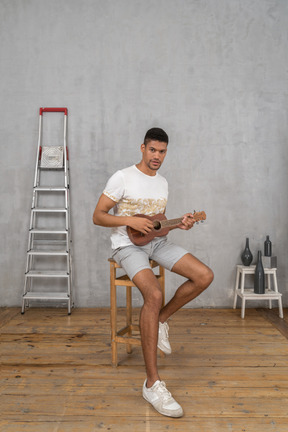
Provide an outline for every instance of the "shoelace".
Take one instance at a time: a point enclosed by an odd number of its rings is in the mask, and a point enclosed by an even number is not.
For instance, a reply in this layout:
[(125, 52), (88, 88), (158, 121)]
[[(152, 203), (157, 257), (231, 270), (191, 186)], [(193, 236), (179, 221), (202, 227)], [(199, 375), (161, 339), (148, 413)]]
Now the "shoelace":
[(163, 322), (162, 329), (164, 333), (165, 338), (166, 340), (169, 339), (169, 333), (168, 335), (169, 327), (167, 322), (165, 322), (164, 324)]
[(163, 395), (163, 400), (167, 401), (169, 399), (172, 397), (171, 393), (167, 390), (166, 385), (164, 381), (160, 381), (157, 385), (155, 389), (157, 391), (161, 394), (159, 395)]

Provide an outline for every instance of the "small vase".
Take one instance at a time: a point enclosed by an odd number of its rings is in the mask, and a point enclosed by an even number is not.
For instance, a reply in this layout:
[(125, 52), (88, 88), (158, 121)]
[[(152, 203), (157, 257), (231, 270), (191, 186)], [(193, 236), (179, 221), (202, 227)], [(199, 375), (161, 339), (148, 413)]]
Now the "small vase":
[(244, 266), (250, 266), (251, 263), (253, 259), (253, 256), (250, 250), (249, 245), (249, 238), (246, 238), (246, 243), (245, 248), (241, 256), (241, 259)]
[(262, 261), (261, 251), (258, 251), (257, 263), (256, 264), (254, 279), (254, 293), (257, 294), (264, 294), (265, 292), (265, 277), (264, 270), (263, 266)]
[(272, 255), (272, 244), (269, 238), (269, 236), (266, 236), (266, 239), (264, 243), (264, 256), (271, 257)]

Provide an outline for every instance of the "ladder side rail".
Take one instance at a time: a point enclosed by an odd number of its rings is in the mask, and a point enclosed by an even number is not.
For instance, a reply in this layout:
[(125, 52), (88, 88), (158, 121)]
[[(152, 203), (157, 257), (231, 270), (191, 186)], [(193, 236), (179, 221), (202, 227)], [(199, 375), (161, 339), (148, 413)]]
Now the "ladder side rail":
[(67, 230), (66, 243), (66, 249), (68, 253), (70, 252), (70, 248), (71, 236), (70, 228), (69, 226)]
[(68, 249), (70, 249), (72, 244), (72, 238), (71, 233), (72, 235), (71, 230), (72, 232), (71, 227), (71, 221), (70, 206), (68, 208), (68, 216), (69, 232), (68, 234), (69, 236)]
[[(67, 188), (66, 186), (65, 203), (67, 209), (70, 205), (69, 203), (70, 193), (70, 172), (69, 163), (68, 154), (67, 152), (66, 168), (67, 166), (66, 176)], [(68, 153), (68, 150), (67, 151)]]
[(71, 313), (71, 285), (70, 275), (69, 274), (67, 283), (68, 285), (67, 293), (68, 297), (68, 315), (72, 314)]
[[(68, 221), (67, 240), (67, 250), (71, 258), (72, 248), (72, 236), (71, 219), (70, 200), (70, 190), (71, 189), (67, 188), (67, 213)], [(70, 276), (72, 271), (71, 267), (72, 259), (70, 262)], [(73, 286), (72, 283), (71, 281), (71, 286)]]
[(69, 187), (68, 186), (68, 179), (67, 170), (68, 166), (67, 161), (68, 157), (67, 138), (67, 113), (65, 113), (64, 116), (64, 140), (63, 144), (64, 156), (64, 172), (65, 180), (64, 178), (65, 184), (65, 188)]
[(34, 183), (34, 187), (38, 186), (37, 185), (37, 181), (39, 180), (38, 172), (39, 168), (39, 160), (41, 156), (41, 152), (42, 148), (41, 143), (42, 145), (42, 115), (39, 115), (39, 123), (38, 140), (37, 153), (35, 170)]
[[(39, 162), (41, 161), (38, 161), (38, 166), (36, 167), (34, 183), (32, 197), (32, 208), (34, 208), (38, 205), (36, 203), (37, 197), (37, 192), (38, 192), (36, 188), (39, 186), (40, 182), (40, 175)], [(35, 183), (36, 181), (36, 185)]]
[(25, 275), (24, 290), (22, 300), (22, 309), (21, 313), (23, 314), (25, 310), (25, 309), (29, 304), (26, 298), (25, 299), (25, 294), (31, 290), (31, 280), (29, 280), (30, 278), (29, 279), (26, 273)]
[(27, 274), (30, 268), (31, 264), (31, 256), (27, 253), (26, 259), (26, 263), (25, 274)]
[(69, 220), (68, 213), (68, 209), (66, 209), (65, 214), (65, 228), (67, 232), (67, 238), (69, 235)]
[(70, 201), (70, 170), (69, 157), (69, 153), (67, 143), (67, 117), (65, 121), (64, 132), (64, 139), (66, 147), (64, 159), (64, 164), (65, 164), (64, 168), (65, 172), (65, 185), (66, 189), (65, 200), (65, 205), (67, 210), (68, 220), (68, 245), (67, 245), (69, 252), (71, 249), (72, 240), (71, 233), (71, 222)]
[[(70, 190), (68, 187), (66, 190), (66, 194), (67, 202), (66, 200), (67, 218), (67, 224), (69, 235), (70, 238), (71, 232), (71, 222), (70, 205)], [(70, 242), (70, 239), (69, 240)]]
[[(34, 261), (35, 263), (34, 256), (32, 255), (30, 255), (27, 253), (28, 257), (29, 256), (28, 267), (28, 271), (32, 270), (33, 269)], [(34, 249), (34, 233), (30, 232), (30, 250)], [(31, 282), (32, 284), (32, 281)]]
[(32, 208), (37, 208), (39, 204), (39, 195), (37, 190), (35, 190), (35, 194), (34, 207)]
[(31, 230), (33, 229), (34, 221), (34, 215), (32, 210), (31, 208), (30, 223), (29, 228), (28, 245), (28, 250), (30, 250), (31, 246)]
[[(35, 187), (33, 187), (32, 200), (32, 204), (31, 209), (35, 208), (36, 204), (35, 205), (36, 199), (36, 191)], [(32, 228), (31, 224), (30, 226), (30, 230)]]
[(70, 268), (69, 257), (69, 253), (68, 251), (66, 258), (67, 272), (70, 276)]
[(68, 255), (69, 265), (69, 281), (68, 286), (69, 304), (70, 309), (73, 304), (72, 293), (74, 289), (73, 280), (73, 269), (72, 262), (73, 264), (72, 251), (70, 246), (70, 242), (69, 244), (69, 251)]
[[(40, 183), (40, 168), (39, 166), (40, 162), (40, 158), (38, 164), (36, 183), (36, 187), (39, 187)], [(41, 158), (42, 150), (42, 141), (40, 147), (41, 148), (41, 152), (40, 156)]]
[(69, 199), (68, 194), (68, 187), (65, 187), (64, 200), (65, 198), (65, 209), (69, 210), (68, 209), (68, 203)]
[(66, 218), (67, 242), (68, 240), (67, 249), (69, 246), (70, 233), (69, 230), (69, 224), (70, 222), (69, 217), (68, 188), (68, 158), (67, 137), (67, 112), (65, 112), (64, 115), (64, 126), (63, 137), (64, 143), (63, 141), (64, 151), (64, 178), (66, 191), (65, 194), (65, 198)]
[(73, 304), (72, 294), (73, 286), (73, 269), (72, 265), (73, 261), (72, 254), (72, 244), (71, 223), (71, 219), (70, 196), (70, 170), (69, 157), (69, 153), (67, 145), (67, 115), (65, 115), (64, 138), (65, 145), (64, 154), (65, 154), (64, 159), (65, 182), (66, 192), (65, 196), (66, 196), (67, 220), (68, 224), (67, 229), (67, 250), (68, 254), (67, 255), (69, 276), (68, 281), (68, 294), (69, 298), (68, 307), (68, 314), (72, 313), (71, 312), (71, 308)]
[[(33, 209), (35, 206), (35, 200), (38, 198), (35, 198), (36, 193), (35, 188), (33, 188), (33, 192), (32, 205), (30, 216), (30, 223), (29, 228), (28, 239), (27, 252), (29, 251), (34, 247), (34, 234), (30, 231), (34, 228), (35, 222), (35, 215), (33, 211)], [(32, 261), (31, 257), (27, 254), (26, 264), (26, 268), (25, 272), (27, 273), (31, 267), (33, 262)]]

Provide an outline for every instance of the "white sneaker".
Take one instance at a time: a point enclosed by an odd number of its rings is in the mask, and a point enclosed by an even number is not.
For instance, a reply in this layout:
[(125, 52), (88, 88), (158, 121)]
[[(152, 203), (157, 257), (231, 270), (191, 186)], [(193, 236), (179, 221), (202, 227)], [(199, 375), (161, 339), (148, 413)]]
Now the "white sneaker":
[(172, 396), (170, 392), (167, 390), (165, 382), (158, 380), (154, 383), (152, 387), (148, 389), (146, 386), (147, 380), (145, 380), (143, 387), (143, 398), (151, 404), (160, 414), (171, 417), (180, 417), (183, 415), (183, 411), (182, 407), (178, 404)]
[(169, 327), (167, 322), (162, 323), (160, 322), (159, 321), (158, 340), (158, 345), (157, 343), (158, 348), (166, 354), (171, 354), (172, 350), (169, 341), (169, 333), (168, 335)]

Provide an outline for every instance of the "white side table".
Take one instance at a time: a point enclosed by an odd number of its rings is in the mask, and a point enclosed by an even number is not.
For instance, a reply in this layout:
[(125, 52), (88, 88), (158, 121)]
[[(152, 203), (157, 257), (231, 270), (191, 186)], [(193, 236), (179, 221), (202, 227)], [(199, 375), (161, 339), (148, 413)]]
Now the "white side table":
[[(272, 300), (278, 300), (279, 312), (280, 318), (283, 318), (282, 294), (278, 292), (278, 288), (276, 272), (278, 270), (275, 268), (264, 268), (264, 272), (267, 277), (267, 288), (265, 287), (265, 294), (255, 294), (253, 289), (245, 289), (245, 276), (250, 275), (255, 273), (255, 265), (249, 266), (237, 265), (236, 276), (236, 280), (234, 294), (234, 301), (233, 308), (236, 309), (237, 299), (238, 295), (242, 299), (241, 310), (241, 318), (244, 319), (245, 313), (245, 306), (246, 300), (268, 300), (270, 310), (272, 307)], [(273, 290), (271, 287), (271, 274), (273, 278)]]

